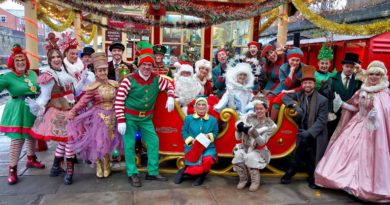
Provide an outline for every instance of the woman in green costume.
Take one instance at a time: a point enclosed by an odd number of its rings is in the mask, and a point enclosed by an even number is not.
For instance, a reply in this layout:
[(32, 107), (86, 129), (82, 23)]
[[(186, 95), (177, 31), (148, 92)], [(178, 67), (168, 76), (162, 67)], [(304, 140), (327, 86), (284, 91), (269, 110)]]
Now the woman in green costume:
[(15, 45), (12, 50), (12, 53), (7, 62), (7, 66), (13, 72), (9, 72), (0, 76), (0, 91), (7, 89), (11, 97), (6, 104), (3, 113), (0, 126), (0, 131), (6, 133), (7, 136), (11, 138), (10, 149), (10, 163), (8, 179), (8, 183), (11, 185), (17, 183), (17, 164), (24, 142), (27, 144), (27, 161), (26, 166), (30, 168), (37, 168), (42, 169), (46, 166), (38, 161), (37, 160), (34, 149), (35, 147), (35, 139), (28, 134), (35, 120), (35, 116), (30, 111), (29, 107), (26, 105), (25, 100), (28, 97), (33, 99), (37, 97), (38, 91), (37, 76), (34, 71), (29, 70), (30, 65), (27, 57), (23, 50), (19, 45)]
[(320, 89), (322, 85), (326, 83), (329, 78), (335, 76), (337, 72), (335, 69), (331, 72), (329, 72), (329, 69), (331, 65), (331, 61), (333, 58), (333, 53), (332, 48), (328, 47), (324, 44), (323, 45), (319, 52), (318, 57), (318, 71), (315, 72), (315, 78), (316, 80), (315, 89), (318, 90)]

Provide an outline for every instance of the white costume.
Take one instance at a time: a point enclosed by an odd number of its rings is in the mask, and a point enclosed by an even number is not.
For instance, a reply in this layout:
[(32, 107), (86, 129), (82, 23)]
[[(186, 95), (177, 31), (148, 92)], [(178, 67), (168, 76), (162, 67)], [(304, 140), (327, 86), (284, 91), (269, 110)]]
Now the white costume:
[[(247, 113), (249, 109), (248, 105), (253, 96), (252, 89), (254, 81), (254, 75), (253, 77), (251, 66), (247, 63), (238, 63), (235, 67), (229, 66), (226, 75), (226, 91), (218, 103), (214, 108), (218, 113), (224, 108), (229, 107), (235, 109), (238, 113), (241, 116)], [(237, 77), (241, 72), (247, 74), (247, 78), (243, 85), (237, 82)]]

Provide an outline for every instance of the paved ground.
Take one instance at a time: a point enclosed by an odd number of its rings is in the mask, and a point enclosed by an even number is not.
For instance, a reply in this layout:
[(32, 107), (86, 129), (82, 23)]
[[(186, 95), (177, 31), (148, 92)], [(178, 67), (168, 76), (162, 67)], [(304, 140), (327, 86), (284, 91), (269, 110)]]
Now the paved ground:
[(25, 168), (26, 154), (24, 150), (18, 166), (19, 182), (15, 185), (11, 186), (7, 184), (8, 164), (8, 154), (9, 138), (0, 135), (0, 205), (37, 204), (35, 205), (67, 204), (71, 205), (78, 204), (88, 205), (125, 204), (147, 204), (156, 205), (175, 204), (179, 205), (186, 204), (218, 205), (227, 204), (297, 204), (362, 204), (342, 191), (324, 190), (326, 189), (314, 190), (308, 188), (304, 180), (298, 180), (290, 185), (281, 185), (278, 178), (265, 177), (261, 178), (261, 187), (259, 191), (251, 193), (247, 190), (236, 190), (237, 177), (208, 176), (203, 186), (199, 187), (191, 187), (192, 180), (186, 180), (180, 186), (173, 183), (173, 175), (168, 175), (170, 180), (166, 182), (143, 181), (143, 188), (134, 188), (129, 185), (125, 173), (123, 163), (114, 163), (113, 166), (116, 171), (108, 179), (96, 179), (93, 168), (86, 164), (78, 164), (75, 169), (74, 184), (69, 186), (63, 184), (62, 177), (52, 178), (47, 175), (52, 162), (54, 144), (49, 144), (49, 151), (37, 153), (38, 157), (46, 164), (48, 168), (41, 170)]
[[(23, 150), (18, 167), (19, 183), (13, 186), (7, 185), (7, 180), (9, 161), (8, 156), (9, 138), (0, 134), (0, 205), (75, 205), (79, 204), (88, 205), (125, 205), (141, 205), (145, 204), (156, 205), (182, 205), (186, 204), (205, 205), (221, 205), (228, 204), (237, 205), (241, 204), (250, 205), (260, 205), (265, 204), (269, 205), (284, 204), (327, 204), (331, 205), (342, 204), (363, 204), (344, 192), (323, 189), (315, 190), (308, 188), (305, 180), (296, 180), (292, 185), (281, 185), (278, 178), (265, 177), (261, 178), (261, 188), (256, 192), (252, 193), (247, 190), (236, 190), (237, 177), (208, 176), (203, 186), (199, 187), (191, 187), (192, 180), (184, 181), (180, 186), (173, 183), (173, 175), (168, 175), (169, 182), (143, 181), (143, 188), (134, 188), (128, 183), (123, 162), (112, 164), (114, 170), (113, 175), (106, 179), (96, 179), (95, 170), (86, 164), (77, 164), (75, 168), (74, 184), (69, 186), (64, 185), (61, 177), (52, 178), (47, 175), (52, 164), (54, 144), (49, 143), (49, 150), (37, 153), (39, 159), (46, 164), (47, 168), (43, 170), (25, 168), (26, 152)], [(4, 104), (4, 97), (0, 99), (0, 104)], [(2, 111), (2, 106), (0, 106), (0, 118)]]

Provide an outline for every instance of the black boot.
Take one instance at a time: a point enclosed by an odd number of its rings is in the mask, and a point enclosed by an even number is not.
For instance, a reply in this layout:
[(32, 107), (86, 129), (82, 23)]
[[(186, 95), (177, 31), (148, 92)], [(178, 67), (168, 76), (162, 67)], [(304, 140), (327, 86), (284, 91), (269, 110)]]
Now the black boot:
[(289, 168), (282, 178), (281, 179), (281, 184), (289, 184), (293, 181), (291, 180), (292, 178), (296, 173), (295, 169)]
[(207, 174), (208, 173), (204, 173), (202, 174), (197, 176), (197, 177), (193, 183), (192, 185), (194, 186), (198, 186), (202, 185), (204, 181)]
[(50, 177), (63, 176), (65, 174), (65, 170), (61, 167), (61, 163), (64, 161), (64, 157), (55, 157), (53, 163), (50, 173)]
[(307, 178), (309, 188), (314, 189), (318, 189), (319, 187), (315, 184), (315, 180), (314, 177), (311, 176), (311, 178), (309, 175), (308, 180)]
[(72, 181), (74, 169), (74, 163), (73, 158), (67, 158), (66, 161), (67, 166), (66, 170), (66, 174), (64, 178), (64, 183), (65, 185), (69, 185), (72, 184)]
[(175, 176), (174, 182), (175, 184), (179, 184), (183, 181), (183, 177), (187, 174), (184, 173), (185, 169), (186, 168), (181, 168), (183, 169), (179, 169)]

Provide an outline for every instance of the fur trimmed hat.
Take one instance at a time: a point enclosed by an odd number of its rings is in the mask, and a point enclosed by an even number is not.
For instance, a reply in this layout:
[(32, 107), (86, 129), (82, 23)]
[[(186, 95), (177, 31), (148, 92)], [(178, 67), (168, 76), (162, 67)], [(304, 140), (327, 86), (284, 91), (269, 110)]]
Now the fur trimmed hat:
[(212, 77), (212, 66), (210, 62), (211, 61), (209, 61), (205, 59), (202, 59), (198, 61), (195, 64), (195, 72), (198, 73), (201, 66), (202, 67), (203, 67), (209, 70), (209, 72), (207, 78), (209, 81)]
[(25, 58), (26, 62), (26, 69), (27, 71), (30, 67), (30, 63), (28, 58), (25, 52), (23, 52), (23, 48), (18, 44), (15, 44), (12, 49), (12, 53), (8, 59), (7, 62), (7, 67), (12, 70), (15, 70), (15, 63), (14, 65), (15, 58), (19, 58), (23, 56)]
[(174, 62), (175, 69), (176, 67), (176, 71), (175, 75), (180, 76), (183, 71), (191, 72), (191, 75), (193, 75), (194, 71), (192, 70), (194, 70), (192, 66), (188, 64), (182, 64), (178, 62), (176, 62), (175, 64)]
[(262, 104), (267, 110), (269, 107), (269, 102), (267, 98), (263, 93), (259, 92), (257, 95), (253, 96), (253, 97), (251, 102), (253, 106), (256, 106), (258, 104)]
[(369, 73), (376, 73), (378, 72), (384, 75), (387, 75), (387, 69), (385, 65), (382, 61), (376, 60), (373, 61), (368, 65), (367, 70), (366, 72)]
[(244, 83), (244, 87), (252, 89), (251, 88), (253, 87), (254, 83), (254, 77), (252, 71), (251, 65), (248, 63), (238, 63), (233, 66), (229, 64), (228, 63), (228, 68), (226, 74), (226, 80), (227, 86), (232, 85), (238, 85), (237, 78), (238, 74), (243, 73), (247, 74), (247, 79), (245, 85)]

